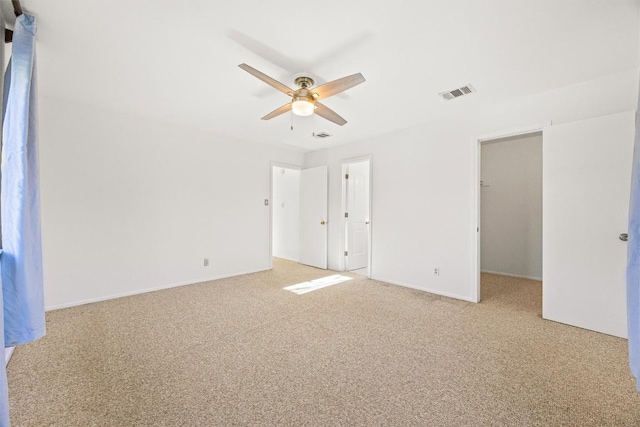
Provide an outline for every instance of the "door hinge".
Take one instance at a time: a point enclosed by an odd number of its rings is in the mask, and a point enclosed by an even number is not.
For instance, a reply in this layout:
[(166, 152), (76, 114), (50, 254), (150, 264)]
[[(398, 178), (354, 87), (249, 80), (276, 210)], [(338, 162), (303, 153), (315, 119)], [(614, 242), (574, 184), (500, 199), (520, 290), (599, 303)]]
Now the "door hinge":
[(348, 256), (348, 251), (345, 251), (344, 254), (346, 256)]
[(349, 174), (347, 174), (349, 173), (345, 174), (345, 179), (347, 179), (348, 181), (349, 177)]
[(348, 212), (345, 212), (345, 218), (348, 218), (349, 215)]

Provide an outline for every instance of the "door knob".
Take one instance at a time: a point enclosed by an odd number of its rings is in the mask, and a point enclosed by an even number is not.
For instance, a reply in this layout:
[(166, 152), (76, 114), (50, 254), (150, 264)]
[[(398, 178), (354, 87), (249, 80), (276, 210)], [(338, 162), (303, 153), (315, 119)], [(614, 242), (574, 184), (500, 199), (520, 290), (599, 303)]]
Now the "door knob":
[(320, 222), (321, 225), (325, 225), (326, 223), (324, 220)]
[(371, 222), (368, 221), (366, 221), (365, 224), (367, 225)]
[(628, 235), (627, 233), (623, 233), (619, 235), (619, 239), (622, 241), (628, 241)]

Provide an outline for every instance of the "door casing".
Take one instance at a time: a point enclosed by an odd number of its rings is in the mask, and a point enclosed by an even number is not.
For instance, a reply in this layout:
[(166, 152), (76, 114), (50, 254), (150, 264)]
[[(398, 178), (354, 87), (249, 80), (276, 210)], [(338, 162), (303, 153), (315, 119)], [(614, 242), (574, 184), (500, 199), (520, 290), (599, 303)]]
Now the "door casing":
[(482, 230), (480, 229), (481, 221), (481, 193), (480, 189), (481, 173), (481, 146), (482, 142), (496, 139), (512, 137), (541, 132), (543, 133), (543, 144), (544, 142), (544, 128), (550, 126), (552, 122), (545, 122), (524, 127), (477, 136), (474, 141), (475, 153), (474, 172), (472, 185), (474, 189), (473, 196), (473, 221), (470, 223), (474, 224), (473, 236), (474, 244), (472, 245), (473, 251), (472, 255), (475, 274), (475, 285), (472, 290), (472, 296), (471, 300), (475, 302), (480, 302), (481, 298), (481, 234)]

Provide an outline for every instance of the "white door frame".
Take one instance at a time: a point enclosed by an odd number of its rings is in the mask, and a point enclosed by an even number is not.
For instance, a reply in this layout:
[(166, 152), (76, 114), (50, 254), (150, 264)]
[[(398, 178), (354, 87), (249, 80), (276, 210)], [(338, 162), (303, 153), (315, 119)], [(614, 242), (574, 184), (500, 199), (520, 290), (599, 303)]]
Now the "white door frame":
[(341, 208), (340, 215), (341, 219), (340, 238), (339, 271), (346, 271), (347, 266), (346, 257), (344, 253), (346, 245), (346, 230), (347, 222), (344, 216), (347, 206), (347, 183), (344, 177), (346, 172), (346, 167), (350, 164), (357, 163), (365, 161), (369, 161), (369, 208), (368, 246), (367, 277), (372, 278), (372, 238), (373, 220), (372, 216), (373, 196), (373, 162), (372, 155), (343, 159), (341, 162)]
[(476, 302), (480, 302), (481, 292), (481, 232), (480, 228), (481, 222), (481, 194), (480, 190), (481, 170), (481, 143), (490, 140), (511, 137), (533, 133), (542, 132), (544, 137), (544, 129), (552, 124), (550, 121), (545, 123), (534, 125), (478, 136), (474, 139), (475, 159), (473, 180), (473, 217), (472, 224), (475, 224), (476, 232), (473, 233), (475, 242), (472, 246), (474, 250), (473, 257), (473, 263), (475, 271), (475, 284), (472, 295), (472, 300)]
[(275, 167), (284, 168), (297, 170), (301, 170), (302, 166), (295, 165), (274, 161), (270, 162), (269, 176), (269, 180), (270, 184), (269, 189), (269, 210), (268, 208), (269, 214), (269, 269), (273, 269), (273, 171)]

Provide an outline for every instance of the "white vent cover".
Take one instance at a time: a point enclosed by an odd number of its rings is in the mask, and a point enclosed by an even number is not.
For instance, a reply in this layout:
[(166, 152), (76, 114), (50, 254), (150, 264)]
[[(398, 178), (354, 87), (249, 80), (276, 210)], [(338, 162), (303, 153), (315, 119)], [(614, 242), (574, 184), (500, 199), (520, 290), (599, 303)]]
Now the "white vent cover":
[(315, 133), (313, 135), (314, 138), (323, 139), (330, 137), (331, 135), (326, 132), (322, 131), (323, 132)]
[(442, 98), (446, 100), (450, 100), (475, 92), (475, 89), (469, 84), (467, 85), (447, 92), (443, 92), (439, 94)]

